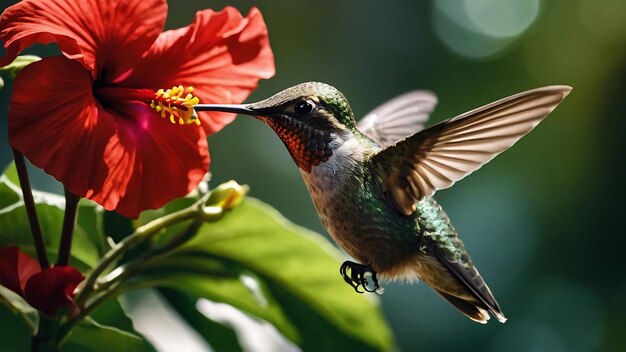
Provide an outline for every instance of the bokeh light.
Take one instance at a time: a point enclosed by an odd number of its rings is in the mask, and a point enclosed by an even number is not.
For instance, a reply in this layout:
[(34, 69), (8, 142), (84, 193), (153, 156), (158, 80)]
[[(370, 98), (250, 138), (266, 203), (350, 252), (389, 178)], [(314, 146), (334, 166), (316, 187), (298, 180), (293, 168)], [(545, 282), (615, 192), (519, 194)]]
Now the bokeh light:
[(449, 0), (439, 0), (434, 2), (434, 26), (439, 37), (451, 50), (460, 55), (470, 58), (486, 58), (494, 55), (506, 48), (534, 22), (539, 14), (540, 6), (540, 0), (517, 1), (513, 0), (465, 0), (461, 1)]

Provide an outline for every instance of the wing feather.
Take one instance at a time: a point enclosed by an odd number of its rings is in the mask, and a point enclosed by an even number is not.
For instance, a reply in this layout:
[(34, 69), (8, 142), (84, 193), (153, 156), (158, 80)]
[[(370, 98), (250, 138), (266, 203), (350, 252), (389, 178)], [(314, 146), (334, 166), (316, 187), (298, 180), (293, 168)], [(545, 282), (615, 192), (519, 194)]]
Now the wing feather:
[(437, 102), (436, 96), (432, 93), (427, 91), (412, 91), (399, 96), (381, 105), (365, 116), (357, 125), (358, 129), (377, 143), (382, 146), (388, 146), (405, 137), (415, 133), (423, 129), (424, 123), (427, 121)]
[[(457, 181), (474, 171), (511, 146), (529, 132), (553, 110), (557, 107), (572, 89), (567, 86), (548, 86), (513, 95), (439, 123), (412, 135), (384, 149), (372, 157), (372, 161), (382, 173), (384, 189), (389, 191), (390, 199), (399, 211), (407, 215), (411, 214), (415, 209), (415, 202), (426, 196), (432, 196), (437, 190), (450, 187)], [(389, 168), (390, 164), (398, 167)]]

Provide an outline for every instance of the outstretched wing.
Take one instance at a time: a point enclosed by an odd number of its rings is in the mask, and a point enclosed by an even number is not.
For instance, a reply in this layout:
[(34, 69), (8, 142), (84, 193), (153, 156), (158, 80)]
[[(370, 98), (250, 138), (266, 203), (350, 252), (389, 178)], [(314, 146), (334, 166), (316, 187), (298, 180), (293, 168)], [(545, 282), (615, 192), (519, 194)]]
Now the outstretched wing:
[(380, 145), (385, 147), (390, 145), (403, 138), (422, 130), (432, 111), (437, 103), (437, 99), (435, 95), (428, 91), (412, 91), (394, 98), (386, 102), (372, 111), (359, 121), (357, 126), (359, 130)]
[(456, 182), (480, 167), (500, 153), (507, 149), (529, 132), (558, 105), (571, 90), (569, 86), (548, 86), (513, 95), (439, 123), (402, 140), (382, 150), (372, 157), (371, 161), (380, 172), (384, 190), (389, 196), (389, 200), (401, 213), (409, 215), (415, 211), (415, 202), (426, 196), (432, 196), (437, 190), (450, 187)]

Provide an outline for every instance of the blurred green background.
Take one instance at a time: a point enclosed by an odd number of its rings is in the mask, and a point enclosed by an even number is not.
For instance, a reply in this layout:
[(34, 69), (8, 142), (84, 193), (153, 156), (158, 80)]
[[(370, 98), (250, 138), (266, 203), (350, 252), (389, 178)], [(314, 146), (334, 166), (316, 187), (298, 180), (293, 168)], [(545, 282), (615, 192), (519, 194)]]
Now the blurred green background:
[[(452, 219), (474, 261), (510, 320), (503, 325), (494, 321), (483, 327), (463, 317), (424, 284), (411, 285), (388, 283), (380, 302), (403, 351), (611, 351), (626, 350), (626, 234), (624, 230), (626, 157), (626, 3), (622, 0), (542, 0), (387, 1), (208, 1), (170, 1), (168, 29), (188, 25), (197, 9), (234, 6), (246, 13), (251, 6), (259, 6), (268, 26), (277, 66), (276, 78), (262, 82), (249, 101), (260, 99), (299, 82), (315, 80), (335, 85), (347, 96), (356, 115), (361, 116), (388, 99), (411, 89), (430, 89), (439, 96), (439, 105), (430, 121), (438, 121), (520, 91), (552, 84), (568, 84), (575, 89), (548, 119), (515, 146), (457, 185), (436, 195)], [(209, 139), (215, 181), (235, 180), (251, 185), (251, 195), (268, 202), (293, 221), (325, 235), (300, 176), (287, 151), (269, 128), (250, 118), (242, 117)], [(10, 81), (0, 93), (0, 159), (2, 166), (12, 160), (6, 134)], [(60, 192), (60, 187), (52, 180), (37, 174), (34, 186)], [(48, 48), (35, 48), (29, 53), (44, 54)]]

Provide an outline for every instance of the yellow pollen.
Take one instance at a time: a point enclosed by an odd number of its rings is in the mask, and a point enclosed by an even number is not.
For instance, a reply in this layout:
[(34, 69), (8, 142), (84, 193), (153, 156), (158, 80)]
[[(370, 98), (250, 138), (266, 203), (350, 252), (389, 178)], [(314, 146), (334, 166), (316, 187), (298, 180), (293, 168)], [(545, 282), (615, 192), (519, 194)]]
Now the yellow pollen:
[(150, 102), (150, 107), (158, 113), (164, 118), (169, 117), (170, 122), (173, 124), (187, 125), (193, 123), (200, 126), (200, 121), (194, 109), (195, 105), (199, 104), (199, 98), (193, 95), (193, 87), (189, 87), (185, 88), (181, 85), (166, 90), (160, 89), (155, 92), (155, 98)]

